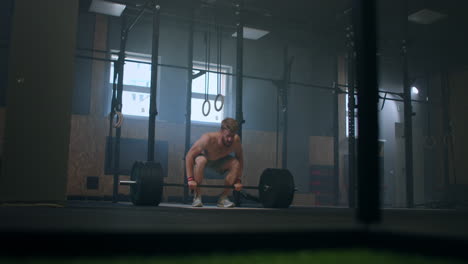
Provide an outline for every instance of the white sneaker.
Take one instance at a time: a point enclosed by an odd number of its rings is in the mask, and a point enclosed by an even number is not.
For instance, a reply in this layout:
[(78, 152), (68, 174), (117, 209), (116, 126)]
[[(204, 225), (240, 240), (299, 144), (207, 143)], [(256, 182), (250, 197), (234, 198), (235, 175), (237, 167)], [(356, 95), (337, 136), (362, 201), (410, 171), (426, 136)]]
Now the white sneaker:
[(203, 207), (203, 202), (202, 204), (201, 196), (195, 196), (193, 200), (192, 207)]
[(220, 199), (218, 201), (217, 206), (219, 207), (226, 208), (230, 208), (235, 207), (235, 204), (232, 202), (226, 197), (220, 197)]

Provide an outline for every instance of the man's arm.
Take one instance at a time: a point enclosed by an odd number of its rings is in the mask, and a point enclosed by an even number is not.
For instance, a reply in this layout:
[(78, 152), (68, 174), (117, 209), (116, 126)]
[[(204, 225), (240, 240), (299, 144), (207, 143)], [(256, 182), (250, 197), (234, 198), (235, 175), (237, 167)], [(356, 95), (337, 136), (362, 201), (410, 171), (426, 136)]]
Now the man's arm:
[(202, 153), (208, 141), (208, 136), (204, 135), (198, 140), (197, 140), (188, 152), (185, 158), (186, 170), (187, 179), (188, 178), (192, 178), (194, 177), (193, 168), (194, 170), (195, 157)]
[(241, 141), (239, 136), (237, 134), (236, 139), (236, 144), (237, 142), (235, 149), (234, 148), (235, 155), (239, 162), (240, 167), (239, 180), (243, 175), (243, 161), (244, 163), (243, 156), (243, 151)]

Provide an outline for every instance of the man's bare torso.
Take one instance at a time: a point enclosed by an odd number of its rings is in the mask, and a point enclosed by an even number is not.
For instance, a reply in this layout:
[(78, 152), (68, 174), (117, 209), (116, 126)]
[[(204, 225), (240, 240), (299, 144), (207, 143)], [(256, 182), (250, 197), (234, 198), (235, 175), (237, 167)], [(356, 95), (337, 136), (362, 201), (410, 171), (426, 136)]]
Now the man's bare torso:
[(202, 153), (203, 153), (205, 157), (209, 160), (217, 160), (226, 156), (235, 151), (236, 147), (240, 144), (240, 138), (236, 135), (235, 139), (231, 146), (227, 147), (222, 142), (220, 133), (218, 132), (205, 133), (202, 144), (204, 145)]

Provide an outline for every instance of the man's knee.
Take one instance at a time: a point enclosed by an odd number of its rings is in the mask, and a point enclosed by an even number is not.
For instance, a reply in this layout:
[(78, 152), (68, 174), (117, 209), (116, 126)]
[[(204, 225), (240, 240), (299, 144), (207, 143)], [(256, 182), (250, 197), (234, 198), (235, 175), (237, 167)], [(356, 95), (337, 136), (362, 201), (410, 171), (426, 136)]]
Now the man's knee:
[(199, 168), (204, 168), (206, 166), (207, 162), (207, 158), (204, 156), (201, 155), (195, 158), (195, 166)]
[(227, 170), (228, 172), (227, 179), (230, 183), (232, 181), (234, 183), (235, 180), (239, 177), (240, 169), (240, 162), (235, 158), (234, 158), (230, 160), (230, 163)]
[(203, 179), (204, 170), (208, 161), (206, 157), (201, 155), (195, 158), (195, 162), (194, 177), (197, 184), (201, 184), (201, 183)]
[(240, 169), (240, 161), (239, 163), (238, 159), (234, 158), (231, 160), (230, 169), (231, 170), (232, 170), (236, 171)]

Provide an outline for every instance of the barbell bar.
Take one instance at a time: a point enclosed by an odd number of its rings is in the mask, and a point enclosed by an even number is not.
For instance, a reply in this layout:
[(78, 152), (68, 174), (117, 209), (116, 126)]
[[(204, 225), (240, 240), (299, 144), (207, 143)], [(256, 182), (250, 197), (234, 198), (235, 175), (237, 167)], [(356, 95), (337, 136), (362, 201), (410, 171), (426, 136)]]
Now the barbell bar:
[[(172, 183), (164, 183), (163, 178), (162, 168), (159, 163), (151, 162), (140, 162), (138, 161), (133, 164), (131, 171), (130, 180), (119, 181), (119, 185), (125, 185), (130, 186), (130, 194), (133, 205), (149, 205), (158, 206), (161, 200), (164, 186), (180, 187), (184, 187), (184, 184)], [(287, 169), (268, 168), (263, 171), (260, 177), (260, 181), (258, 186), (244, 186), (243, 189), (254, 189), (259, 191), (259, 195), (258, 200), (262, 203), (264, 207), (271, 208), (286, 208), (290, 206), (293, 200), (294, 194), (297, 189), (295, 188), (293, 176)], [(198, 185), (198, 187), (207, 188), (234, 188), (234, 186), (218, 185)]]
[[(197, 185), (197, 187), (204, 188), (228, 188), (232, 189), (236, 187), (232, 186), (220, 185)], [(186, 184), (170, 183), (164, 183), (163, 186), (166, 187), (184, 187), (185, 185)], [(137, 184), (137, 181), (125, 180), (121, 180), (123, 181), (119, 181), (120, 185), (132, 185)], [(257, 186), (243, 186), (242, 189), (249, 189), (258, 190), (259, 187)], [(265, 187), (269, 188), (271, 187), (267, 186)]]

